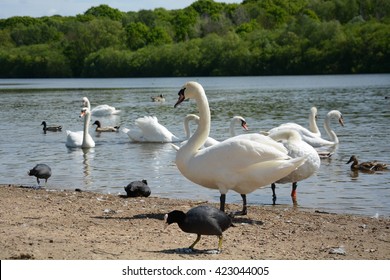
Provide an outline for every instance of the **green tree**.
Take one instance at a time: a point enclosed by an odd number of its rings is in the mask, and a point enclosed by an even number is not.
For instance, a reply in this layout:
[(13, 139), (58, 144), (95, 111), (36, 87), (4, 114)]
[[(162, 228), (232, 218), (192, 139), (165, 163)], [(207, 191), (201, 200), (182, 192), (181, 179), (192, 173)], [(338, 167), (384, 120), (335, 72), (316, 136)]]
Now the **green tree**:
[(136, 50), (138, 49), (146, 46), (148, 41), (148, 34), (150, 30), (148, 26), (143, 23), (139, 22), (135, 23), (131, 23), (127, 26), (126, 27), (126, 43), (128, 47), (132, 50)]
[(196, 31), (196, 24), (198, 19), (198, 15), (196, 11), (191, 7), (185, 9), (173, 11), (173, 15), (171, 23), (174, 31), (174, 37), (176, 42), (188, 40), (195, 37)]
[(69, 62), (65, 56), (61, 52), (49, 45), (41, 44), (43, 45), (24, 46), (10, 50), (11, 51), (0, 50), (0, 63), (3, 67), (0, 67), (0, 77), (5, 78), (25, 78), (29, 77), (33, 78), (52, 77), (71, 77), (71, 70)]
[(103, 4), (96, 7), (92, 7), (85, 12), (84, 14), (88, 16), (89, 15), (91, 15), (95, 17), (103, 17), (108, 18), (114, 21), (121, 21), (124, 14), (124, 13), (118, 10), (119, 9), (111, 8), (110, 6)]
[(40, 23), (40, 20), (36, 18), (25, 16), (17, 16), (9, 18), (0, 20), (0, 29), (11, 28), (22, 25), (24, 26), (28, 26), (38, 24)]
[(0, 20), (0, 52), (2, 77), (53, 76), (61, 75), (79, 77), (149, 76), (248, 75), (360, 73), (390, 72), (389, 48), (390, 0), (246, 0), (239, 4), (228, 4), (207, 0), (200, 0), (183, 9), (167, 10), (162, 8), (132, 12), (122, 12), (105, 5), (90, 8), (83, 14), (64, 17), (58, 15), (40, 18), (24, 17), (13, 17)]
[(84, 63), (84, 59), (90, 54), (100, 49), (115, 46), (122, 46), (121, 38), (123, 37), (122, 34), (121, 23), (119, 22), (104, 18), (100, 18), (87, 22), (73, 22), (67, 33), (65, 34), (66, 38), (64, 53), (71, 62), (73, 72), (76, 77), (81, 75)]
[(11, 34), (10, 32), (11, 37), (17, 46), (25, 45), (40, 44), (53, 42), (58, 41), (61, 35), (54, 27), (51, 27), (44, 23), (38, 24), (32, 24), (27, 26), (23, 25), (18, 25), (12, 29)]
[(4, 30), (0, 30), (0, 48), (11, 48), (15, 46), (14, 42), (11, 37), (9, 28)]

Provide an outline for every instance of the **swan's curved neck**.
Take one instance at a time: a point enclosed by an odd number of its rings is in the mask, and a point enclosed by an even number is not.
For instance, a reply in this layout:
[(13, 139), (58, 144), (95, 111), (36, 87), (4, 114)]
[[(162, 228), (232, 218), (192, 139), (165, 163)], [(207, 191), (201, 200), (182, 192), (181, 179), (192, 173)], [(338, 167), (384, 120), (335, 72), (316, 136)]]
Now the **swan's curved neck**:
[(324, 128), (328, 135), (331, 141), (338, 145), (339, 141), (339, 140), (336, 134), (330, 127), (330, 122), (332, 115), (330, 114), (328, 114), (325, 119), (324, 126)]
[(184, 120), (184, 127), (186, 138), (187, 139), (189, 139), (191, 135), (191, 133), (189, 125), (190, 121), (193, 121), (197, 123), (198, 125), (199, 118), (195, 115), (189, 114), (191, 115), (187, 115)]
[(230, 136), (234, 137), (235, 136), (236, 136), (235, 126), (236, 122), (241, 122), (241, 120), (236, 118), (232, 118), (230, 122), (229, 131)]
[(88, 98), (84, 97), (85, 104), (83, 105), (87, 107), (89, 111), (91, 111), (91, 107), (90, 102)]
[(315, 113), (311, 113), (309, 117), (309, 127), (310, 131), (316, 134), (320, 134), (320, 131), (317, 125), (316, 121), (316, 117)]
[(90, 113), (89, 111), (87, 112), (86, 113), (84, 117), (84, 122), (83, 139), (82, 146), (84, 146), (87, 140), (87, 136), (89, 132), (88, 130), (89, 130), (90, 117)]
[(199, 123), (197, 128), (195, 132), (188, 141), (186, 145), (185, 145), (179, 150), (184, 152), (181, 154), (186, 154), (190, 156), (199, 150), (206, 141), (210, 131), (210, 123), (211, 119), (209, 106), (207, 98), (205, 93), (203, 89), (199, 89), (200, 94), (195, 97), (195, 101), (196, 101), (199, 112)]

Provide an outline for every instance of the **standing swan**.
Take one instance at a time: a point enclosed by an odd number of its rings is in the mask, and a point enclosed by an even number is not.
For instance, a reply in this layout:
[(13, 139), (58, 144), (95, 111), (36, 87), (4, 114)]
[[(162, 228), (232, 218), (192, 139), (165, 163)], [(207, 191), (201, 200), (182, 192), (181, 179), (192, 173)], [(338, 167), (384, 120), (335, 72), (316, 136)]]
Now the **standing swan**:
[[(305, 156), (307, 156), (307, 161), (295, 170), (285, 177), (277, 181), (276, 183), (292, 183), (292, 190), (291, 194), (292, 200), (294, 205), (297, 205), (297, 197), (296, 192), (297, 186), (297, 182), (308, 178), (318, 171), (320, 164), (320, 157), (317, 152), (313, 147), (302, 140), (301, 135), (297, 131), (290, 128), (284, 128), (286, 129), (281, 129), (274, 133), (268, 136), (277, 141), (281, 141), (288, 150), (288, 155), (294, 158)], [(276, 186), (274, 182), (271, 186), (273, 194), (273, 205), (276, 201), (276, 195), (275, 190)]]
[(176, 164), (182, 175), (191, 181), (204, 187), (212, 189), (217, 189), (221, 192), (220, 201), (220, 210), (225, 211), (225, 204), (226, 194), (230, 189), (240, 193), (243, 200), (243, 206), (242, 211), (235, 213), (245, 215), (247, 212), (246, 195), (254, 191), (258, 188), (268, 185), (286, 176), (306, 161), (305, 157), (293, 159), (287, 155), (287, 151), (283, 152), (270, 145), (255, 141), (247, 137), (238, 136), (230, 138), (213, 146), (199, 150), (204, 143), (208, 136), (210, 131), (210, 111), (208, 101), (203, 87), (198, 82), (187, 82), (179, 92), (179, 97), (174, 107), (176, 107), (186, 99), (195, 99), (198, 107), (200, 119), (198, 127), (187, 143), (178, 150), (176, 156)]
[(73, 132), (68, 130), (66, 131), (67, 135), (67, 137), (66, 146), (70, 148), (90, 148), (95, 147), (95, 143), (94, 141), (88, 132), (89, 125), (90, 121), (90, 110), (86, 107), (81, 110), (81, 112), (80, 117), (84, 117), (84, 130), (82, 131)]

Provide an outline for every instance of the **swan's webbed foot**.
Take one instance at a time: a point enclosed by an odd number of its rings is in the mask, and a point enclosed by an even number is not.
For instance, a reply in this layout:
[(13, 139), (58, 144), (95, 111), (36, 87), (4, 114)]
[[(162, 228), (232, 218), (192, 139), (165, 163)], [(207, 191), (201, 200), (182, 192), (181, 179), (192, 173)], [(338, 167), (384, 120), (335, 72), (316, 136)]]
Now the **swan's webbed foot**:
[(228, 216), (232, 218), (234, 218), (236, 216), (243, 216), (247, 215), (247, 209), (246, 207), (241, 210), (239, 211), (234, 211), (229, 213)]
[(245, 194), (241, 194), (241, 196), (243, 200), (243, 207), (241, 211), (238, 211), (229, 213), (229, 216), (233, 218), (235, 217), (233, 216), (242, 216), (247, 215), (247, 205), (246, 196)]

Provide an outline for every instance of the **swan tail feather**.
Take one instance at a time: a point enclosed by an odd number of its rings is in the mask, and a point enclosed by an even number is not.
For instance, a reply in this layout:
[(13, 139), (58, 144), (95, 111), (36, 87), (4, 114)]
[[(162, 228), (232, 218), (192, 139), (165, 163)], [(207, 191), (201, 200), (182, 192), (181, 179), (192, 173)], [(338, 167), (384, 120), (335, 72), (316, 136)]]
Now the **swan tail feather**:
[[(255, 164), (251, 166), (246, 170), (248, 177), (254, 179), (254, 181), (258, 182), (258, 188), (264, 187), (269, 185), (287, 176), (294, 171), (300, 166), (307, 160), (307, 156), (301, 157), (287, 160), (283, 159), (263, 162)], [(258, 171), (261, 170), (261, 172)]]

